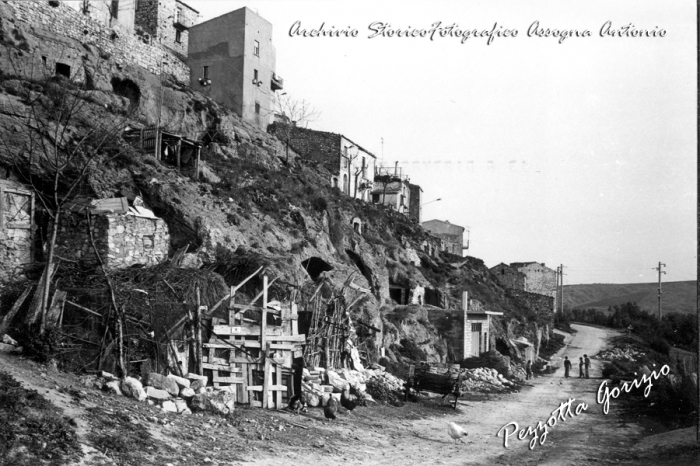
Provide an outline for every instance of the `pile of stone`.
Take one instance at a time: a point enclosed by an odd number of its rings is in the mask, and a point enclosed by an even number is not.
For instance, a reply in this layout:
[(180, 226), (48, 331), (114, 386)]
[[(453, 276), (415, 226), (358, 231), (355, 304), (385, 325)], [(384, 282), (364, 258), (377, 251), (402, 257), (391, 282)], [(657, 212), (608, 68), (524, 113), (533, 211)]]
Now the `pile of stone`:
[(21, 353), (23, 350), (23, 348), (19, 346), (17, 342), (7, 334), (3, 334), (0, 340), (0, 351), (8, 353)]
[(495, 369), (482, 367), (483, 368), (467, 369), (460, 370), (463, 375), (462, 386), (462, 391), (470, 391), (479, 390), (484, 391), (505, 390), (515, 388), (517, 385), (507, 379)]
[(635, 349), (631, 345), (626, 345), (623, 347), (617, 347), (603, 351), (592, 358), (597, 359), (611, 361), (620, 360), (634, 362), (645, 354)]
[(235, 387), (207, 387), (207, 377), (189, 373), (186, 377), (179, 377), (172, 374), (166, 376), (156, 373), (149, 373), (145, 379), (130, 377), (120, 379), (110, 373), (102, 371), (99, 375), (81, 376), (81, 383), (86, 386), (107, 391), (113, 394), (127, 396), (148, 404), (160, 406), (163, 411), (184, 414), (190, 414), (194, 411), (208, 411), (219, 414), (226, 415), (233, 412), (236, 398)]
[(338, 402), (342, 393), (346, 388), (352, 388), (353, 391), (364, 393), (366, 390), (366, 376), (364, 371), (358, 371), (346, 369), (334, 370), (328, 370), (318, 367), (311, 370), (304, 368), (303, 375), (302, 388), (306, 395), (307, 404), (312, 407), (324, 407), (333, 396)]

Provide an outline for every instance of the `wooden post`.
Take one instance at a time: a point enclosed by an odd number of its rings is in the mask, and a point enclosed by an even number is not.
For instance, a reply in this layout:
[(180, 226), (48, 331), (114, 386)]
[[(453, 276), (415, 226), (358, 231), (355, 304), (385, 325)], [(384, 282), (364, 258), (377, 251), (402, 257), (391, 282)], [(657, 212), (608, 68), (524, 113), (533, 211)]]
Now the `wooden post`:
[(178, 172), (182, 171), (181, 170), (181, 137), (180, 140), (178, 142), (176, 150), (176, 160)]
[(144, 153), (144, 128), (141, 128), (140, 131), (140, 148), (141, 154), (143, 157)]
[(197, 374), (201, 376), (203, 372), (202, 339), (202, 329), (201, 320), (202, 316), (201, 311), (200, 289), (198, 284), (196, 287), (196, 304), (197, 304), (195, 320), (195, 330), (196, 352)]
[[(275, 366), (276, 370), (276, 385), (283, 385), (282, 378), (282, 367), (278, 364)], [(282, 405), (282, 391), (276, 389), (275, 394), (275, 404), (277, 409), (281, 409)]]
[(4, 189), (1, 185), (0, 188), (0, 230), (4, 229), (4, 212), (5, 206), (4, 207), (5, 196)]
[(268, 277), (266, 273), (263, 277), (263, 303), (262, 307), (261, 330), (261, 349), (266, 347), (266, 329), (267, 315), (268, 293), (267, 289), (268, 285)]
[(263, 379), (262, 402), (262, 408), (269, 408), (268, 401), (269, 388), (271, 380), (272, 375), (271, 370), (270, 353), (271, 345), (268, 341), (264, 350), (264, 364)]
[(195, 180), (199, 180), (200, 171), (200, 159), (201, 147), (197, 145), (197, 154), (195, 166)]

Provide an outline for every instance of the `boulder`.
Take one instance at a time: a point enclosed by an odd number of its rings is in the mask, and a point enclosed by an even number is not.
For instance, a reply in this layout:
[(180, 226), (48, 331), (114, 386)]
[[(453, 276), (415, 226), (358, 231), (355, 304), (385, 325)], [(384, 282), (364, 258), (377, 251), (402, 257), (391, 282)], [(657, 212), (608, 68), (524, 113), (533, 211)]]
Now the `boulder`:
[(173, 400), (173, 401), (177, 409), (177, 413), (181, 413), (186, 410), (189, 410), (188, 406), (185, 400), (184, 400), (180, 398), (177, 398)]
[(324, 407), (327, 405), (331, 397), (331, 393), (323, 393), (320, 397), (319, 402), (319, 406)]
[(320, 403), (320, 399), (318, 395), (314, 393), (306, 393), (308, 406), (313, 407), (318, 407)]
[(140, 381), (134, 378), (130, 377), (126, 377), (121, 383), (120, 387), (124, 395), (138, 400), (139, 401), (144, 401), (147, 397), (146, 393)]
[(191, 383), (189, 388), (191, 388), (196, 392), (200, 389), (198, 388), (206, 387), (209, 379), (205, 376), (200, 376), (196, 374), (189, 373), (187, 376)]
[(145, 384), (153, 388), (167, 391), (170, 395), (175, 396), (179, 395), (180, 388), (176, 382), (172, 379), (157, 373), (152, 372), (146, 377)]
[(116, 380), (113, 380), (106, 383), (104, 389), (108, 391), (110, 393), (116, 395), (122, 395), (122, 393), (120, 389), (120, 381)]
[(166, 377), (176, 382), (179, 387), (182, 388), (190, 388), (190, 384), (191, 384), (190, 380), (180, 377), (177, 376), (173, 374), (170, 374)]
[(162, 403), (161, 407), (162, 407), (163, 411), (177, 413), (178, 411), (176, 404), (173, 401), (167, 400)]
[(169, 400), (170, 396), (168, 392), (151, 386), (146, 386), (145, 390), (147, 397), (152, 399), (164, 401), (165, 400)]
[(226, 391), (216, 391), (212, 392), (207, 392), (203, 394), (198, 394), (193, 397), (190, 403), (190, 408), (194, 411), (209, 411), (217, 414), (228, 415), (234, 411), (235, 403), (235, 396), (232, 392)]
[(192, 398), (196, 394), (194, 390), (191, 388), (182, 388), (179, 395), (181, 398), (185, 398), (187, 399)]
[(345, 388), (349, 386), (349, 384), (347, 381), (340, 377), (340, 375), (333, 371), (329, 370), (327, 371), (328, 385), (333, 386), (333, 392), (341, 393)]
[(11, 353), (19, 353), (23, 350), (19, 347), (12, 345), (0, 342), (0, 352)]
[(17, 341), (13, 339), (13, 338), (6, 334), (3, 334), (1, 342), (6, 344), (14, 346), (18, 346), (18, 345)]

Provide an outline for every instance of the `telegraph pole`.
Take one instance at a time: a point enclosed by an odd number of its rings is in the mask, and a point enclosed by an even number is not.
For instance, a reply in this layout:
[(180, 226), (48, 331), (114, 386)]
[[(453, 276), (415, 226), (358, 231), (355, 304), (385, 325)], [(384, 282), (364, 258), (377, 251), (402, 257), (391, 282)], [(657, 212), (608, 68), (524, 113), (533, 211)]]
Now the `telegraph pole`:
[(666, 267), (666, 264), (659, 262), (658, 267), (652, 268), (658, 271), (658, 304), (659, 322), (662, 318), (662, 300), (661, 279), (661, 274), (666, 274), (666, 272), (662, 271), (662, 267)]
[(564, 267), (561, 263), (559, 269), (560, 270), (561, 282), (561, 291), (560, 295), (561, 305), (561, 311), (563, 317), (564, 312), (564, 308), (563, 289), (563, 278), (564, 274), (563, 271)]

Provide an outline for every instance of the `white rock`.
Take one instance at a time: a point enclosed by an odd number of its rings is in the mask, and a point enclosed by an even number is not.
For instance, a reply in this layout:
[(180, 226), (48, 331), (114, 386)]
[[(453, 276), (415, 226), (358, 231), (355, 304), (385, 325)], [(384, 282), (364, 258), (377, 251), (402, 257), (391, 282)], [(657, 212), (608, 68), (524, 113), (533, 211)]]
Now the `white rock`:
[(163, 402), (161, 408), (162, 406), (163, 411), (177, 413), (178, 411), (177, 407), (175, 403), (169, 400), (167, 400)]
[(122, 393), (120, 389), (120, 381), (118, 380), (111, 380), (105, 384), (105, 388), (109, 393), (117, 395), (122, 395)]
[(18, 345), (17, 341), (12, 338), (8, 335), (7, 334), (3, 334), (1, 342), (3, 343), (14, 346), (18, 346)]
[(196, 393), (193, 389), (189, 388), (181, 388), (179, 396), (182, 398), (189, 398), (194, 397)]
[(169, 374), (167, 377), (175, 381), (180, 388), (190, 388), (190, 384), (191, 384), (190, 380), (180, 377), (177, 376), (173, 374)]
[(146, 393), (140, 381), (134, 378), (130, 377), (126, 377), (121, 383), (120, 387), (125, 396), (131, 397), (140, 401), (144, 401), (147, 397)]

